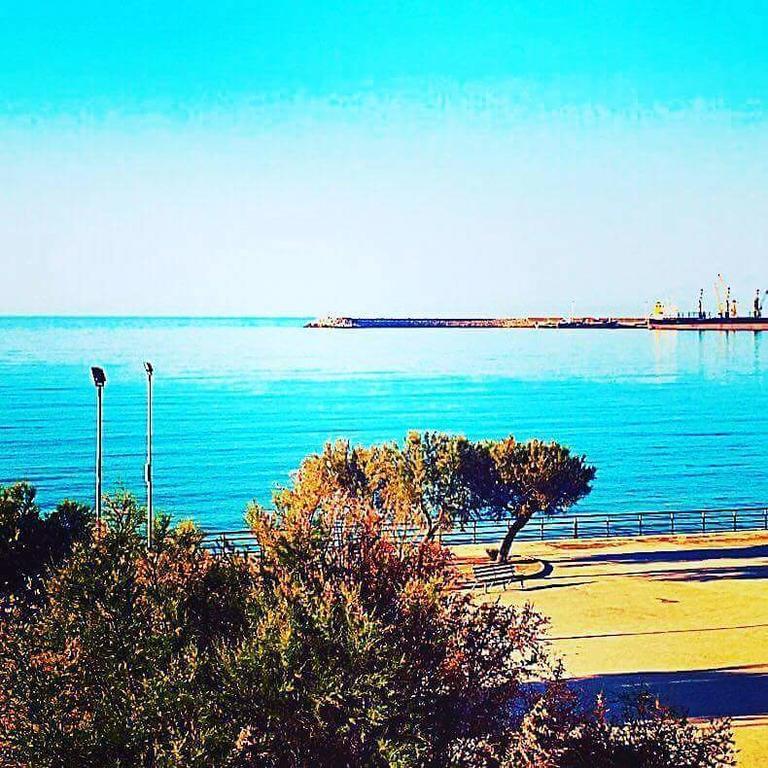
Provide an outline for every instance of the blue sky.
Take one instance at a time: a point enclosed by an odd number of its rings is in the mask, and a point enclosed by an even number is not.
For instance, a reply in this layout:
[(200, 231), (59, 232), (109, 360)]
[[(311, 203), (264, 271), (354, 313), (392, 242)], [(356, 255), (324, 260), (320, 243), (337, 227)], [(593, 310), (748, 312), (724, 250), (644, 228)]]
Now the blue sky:
[(729, 2), (307, 2), (26, 2), (5, 2), (0, 9), (0, 254), (4, 269), (4, 307), (6, 313), (239, 314), (391, 313), (488, 314), (571, 310), (641, 312), (657, 296), (687, 307), (720, 270), (744, 298), (768, 278), (768, 9), (763, 2)]

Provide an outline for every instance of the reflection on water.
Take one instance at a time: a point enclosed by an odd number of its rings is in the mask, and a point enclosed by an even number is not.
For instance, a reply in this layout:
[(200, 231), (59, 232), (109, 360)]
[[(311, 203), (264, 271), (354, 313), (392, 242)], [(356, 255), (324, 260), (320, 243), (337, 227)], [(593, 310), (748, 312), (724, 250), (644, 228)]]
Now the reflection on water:
[(110, 377), (105, 394), (105, 486), (122, 483), (143, 493), (144, 411), (143, 359), (155, 363), (156, 492), (159, 505), (212, 525), (237, 525), (246, 500), (258, 496), (263, 502), (306, 452), (317, 450), (326, 439), (343, 435), (364, 443), (401, 437), (409, 429), (443, 429), (479, 438), (514, 434), (558, 439), (587, 454), (599, 469), (593, 494), (581, 506), (602, 510), (768, 503), (767, 369), (761, 334), (646, 331), (386, 329), (358, 331), (304, 330), (299, 320), (23, 319), (0, 319), (0, 482), (26, 477), (39, 485), (45, 505), (67, 495), (90, 499), (93, 452), (93, 391), (87, 367), (101, 363)]

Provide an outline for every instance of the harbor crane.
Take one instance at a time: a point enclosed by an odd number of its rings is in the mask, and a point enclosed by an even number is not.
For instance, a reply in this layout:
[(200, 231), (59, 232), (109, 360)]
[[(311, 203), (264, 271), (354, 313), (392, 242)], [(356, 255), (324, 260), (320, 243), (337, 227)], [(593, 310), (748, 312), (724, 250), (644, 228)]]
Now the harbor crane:
[(718, 273), (714, 285), (714, 289), (716, 300), (717, 312), (720, 317), (725, 317), (725, 309), (723, 301), (723, 297), (725, 288), (725, 283), (720, 273)]
[(737, 314), (737, 308), (735, 299), (731, 301), (731, 290), (730, 286), (726, 284), (721, 274), (718, 272), (714, 288), (717, 301), (717, 307), (718, 315), (724, 318), (735, 317)]

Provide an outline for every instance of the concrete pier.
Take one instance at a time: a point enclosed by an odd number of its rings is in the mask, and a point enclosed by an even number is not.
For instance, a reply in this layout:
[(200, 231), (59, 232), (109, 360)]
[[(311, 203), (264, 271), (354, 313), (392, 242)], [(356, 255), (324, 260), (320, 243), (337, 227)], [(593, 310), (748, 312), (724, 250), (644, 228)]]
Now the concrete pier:
[(492, 318), (397, 318), (377, 317), (365, 318), (345, 316), (318, 318), (304, 326), (310, 328), (356, 329), (375, 328), (503, 328), (512, 329), (519, 328), (606, 329), (648, 328), (648, 318), (634, 317), (590, 317), (568, 318), (557, 316)]

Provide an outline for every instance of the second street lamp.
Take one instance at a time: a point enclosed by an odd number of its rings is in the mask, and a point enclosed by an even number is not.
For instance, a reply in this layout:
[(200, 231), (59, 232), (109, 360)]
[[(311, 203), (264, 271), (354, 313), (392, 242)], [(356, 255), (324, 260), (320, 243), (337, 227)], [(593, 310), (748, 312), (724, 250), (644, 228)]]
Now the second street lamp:
[(95, 484), (95, 506), (97, 526), (100, 526), (101, 520), (102, 494), (102, 438), (103, 416), (103, 389), (106, 383), (106, 376), (102, 367), (92, 366), (91, 372), (97, 395), (97, 418)]
[(153, 545), (153, 529), (154, 525), (153, 504), (152, 457), (152, 443), (153, 421), (152, 417), (153, 397), (152, 387), (154, 370), (151, 362), (145, 362), (144, 366), (147, 376), (147, 437), (145, 473), (145, 479), (147, 491), (147, 546), (151, 549)]

